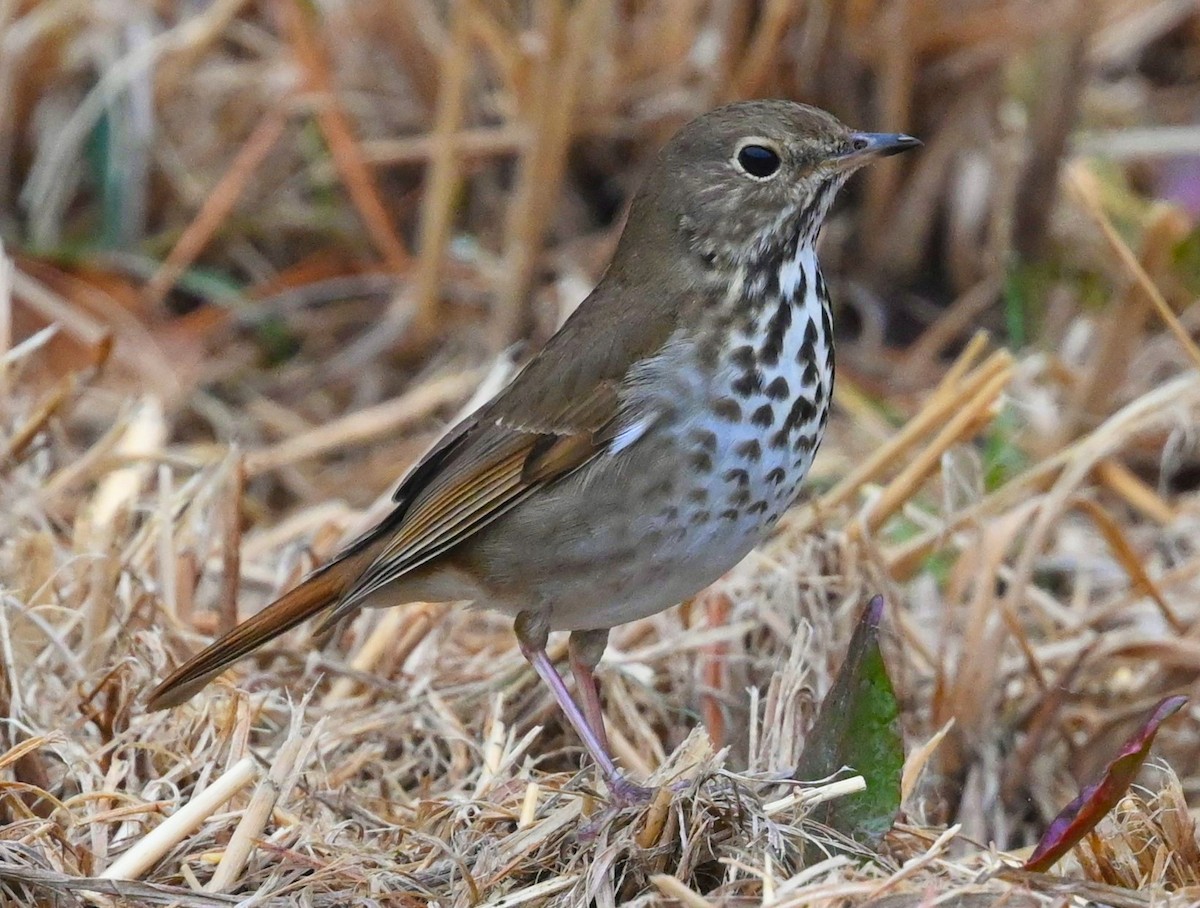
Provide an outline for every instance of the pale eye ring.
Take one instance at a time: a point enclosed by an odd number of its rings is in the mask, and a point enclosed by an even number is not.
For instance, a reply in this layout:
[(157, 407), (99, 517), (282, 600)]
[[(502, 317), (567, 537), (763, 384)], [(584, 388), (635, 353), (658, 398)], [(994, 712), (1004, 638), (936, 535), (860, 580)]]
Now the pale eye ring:
[(782, 164), (780, 153), (772, 144), (762, 139), (754, 138), (747, 140), (740, 145), (734, 156), (735, 166), (743, 173), (757, 180), (769, 180), (778, 173)]

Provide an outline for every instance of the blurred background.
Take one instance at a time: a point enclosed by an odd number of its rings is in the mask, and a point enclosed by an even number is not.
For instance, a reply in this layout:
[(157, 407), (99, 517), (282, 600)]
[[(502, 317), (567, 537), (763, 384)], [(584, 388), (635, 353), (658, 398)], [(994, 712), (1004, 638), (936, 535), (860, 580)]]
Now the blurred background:
[[(722, 609), (684, 608), (629, 638), (751, 616), (759, 628), (721, 643), (734, 668), (712, 672), (665, 651), (646, 656), (660, 681), (633, 683), (623, 703), (653, 717), (628, 731), (635, 752), (676, 745), (699, 715), (735, 738), (745, 684), (765, 683), (791, 644), (761, 610), (782, 609), (814, 627), (806, 715), (827, 684), (863, 595), (881, 589), (896, 603), (891, 653), (911, 743), (957, 720), (907, 815), (929, 822), (962, 822), (983, 842), (1025, 845), (1151, 702), (1194, 685), (1200, 654), (1191, 632), (1200, 616), (1200, 450), (1196, 296), (1200, 289), (1200, 9), (1191, 0), (132, 0), (0, 1), (0, 233), (10, 265), (0, 273), (3, 447), (0, 532), (6, 582), (29, 608), (82, 608), (106, 582), (139, 590), (60, 636), (88, 672), (127, 671), (106, 704), (70, 711), (84, 740), (128, 728), (138, 687), (235, 615), (239, 575), (243, 602), (259, 601), (321, 557), (472, 397), (543, 342), (593, 286), (615, 244), (627, 203), (659, 146), (690, 117), (735, 98), (786, 97), (825, 107), (858, 129), (911, 132), (926, 143), (920, 153), (889, 159), (853, 178), (822, 236), (821, 260), (835, 296), (840, 378), (835, 417), (811, 481), (812, 498), (779, 540), (793, 570), (773, 587), (759, 576)], [(1190, 715), (1163, 742), (1185, 795), (1200, 795), (1200, 724)], [(935, 400), (945, 405), (867, 476), (853, 471)], [(444, 656), (456, 684), (509, 644), (500, 641)], [(26, 699), (30, 728), (55, 726), (54, 707)], [(39, 643), (21, 671), (47, 670)], [(970, 397), (1001, 374), (989, 397)]]
[[(823, 261), (835, 280), (847, 373), (890, 393), (928, 386), (940, 362), (982, 326), (1013, 347), (1060, 348), (1077, 309), (1103, 303), (1114, 279), (1104, 242), (1076, 225), (1058, 186), (1063, 167), (1081, 159), (1134, 247), (1178, 274), (1162, 288), (1180, 306), (1195, 288), (1200, 177), (1196, 154), (1200, 72), (1195, 4), (1173, 0), (793, 0), (461, 2), (221, 2), (209, 3), (9, 2), (3, 9), (0, 71), (0, 232), (21, 276), (69, 304), (73, 315), (54, 346), (77, 357), (104, 331), (113, 336), (113, 371), (156, 380), (174, 412), (196, 418), (189, 430), (252, 444), (283, 429), (247, 412), (313, 422), (390, 396), (442, 362), (476, 363), (518, 341), (541, 342), (586, 293), (608, 258), (628, 200), (653, 154), (677, 126), (704, 110), (739, 97), (782, 96), (823, 106), (859, 129), (910, 131), (926, 141), (925, 152), (873, 167), (853, 182), (824, 238)], [(60, 314), (17, 289), (13, 331), (22, 337)], [(197, 391), (212, 409), (196, 413)]]

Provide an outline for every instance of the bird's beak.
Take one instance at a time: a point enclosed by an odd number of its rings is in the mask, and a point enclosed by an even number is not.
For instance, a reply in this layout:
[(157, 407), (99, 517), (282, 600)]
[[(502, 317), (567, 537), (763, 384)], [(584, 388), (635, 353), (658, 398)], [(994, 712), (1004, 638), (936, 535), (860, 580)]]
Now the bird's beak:
[(837, 166), (854, 169), (876, 158), (894, 155), (922, 146), (921, 141), (909, 135), (900, 133), (875, 133), (858, 132), (851, 134), (849, 150), (835, 158)]

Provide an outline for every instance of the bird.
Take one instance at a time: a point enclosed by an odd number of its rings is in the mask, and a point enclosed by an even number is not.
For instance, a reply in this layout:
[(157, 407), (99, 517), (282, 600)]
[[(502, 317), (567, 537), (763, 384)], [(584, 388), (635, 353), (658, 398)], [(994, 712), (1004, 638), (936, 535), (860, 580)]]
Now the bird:
[[(920, 146), (909, 134), (857, 132), (817, 107), (778, 99), (735, 102), (702, 114), (681, 128), (659, 151), (633, 200), (611, 261), (592, 291), (507, 386), (448, 431), (398, 484), (389, 513), (325, 565), (182, 665), (149, 693), (148, 709), (168, 708), (189, 699), (230, 664), (311, 617), (325, 613), (318, 635), (367, 606), (466, 601), (511, 615), (520, 651), (549, 689), (618, 800), (638, 800), (649, 791), (621, 774), (609, 746), (595, 672), (612, 627), (657, 613), (701, 592), (744, 558), (796, 500), (828, 422), (835, 373), (831, 301), (816, 255), (817, 237), (838, 189), (865, 163)], [(546, 652), (550, 631), (568, 631), (568, 659), (578, 701)]]

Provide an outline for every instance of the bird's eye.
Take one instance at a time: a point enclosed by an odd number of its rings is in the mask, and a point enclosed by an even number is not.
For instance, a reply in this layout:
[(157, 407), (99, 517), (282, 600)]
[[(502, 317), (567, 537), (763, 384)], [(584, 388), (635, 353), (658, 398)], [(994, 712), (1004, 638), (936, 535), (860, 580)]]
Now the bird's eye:
[(736, 156), (737, 165), (747, 174), (757, 179), (766, 179), (771, 177), (780, 169), (781, 161), (779, 154), (771, 148), (760, 144), (747, 144), (740, 148)]

